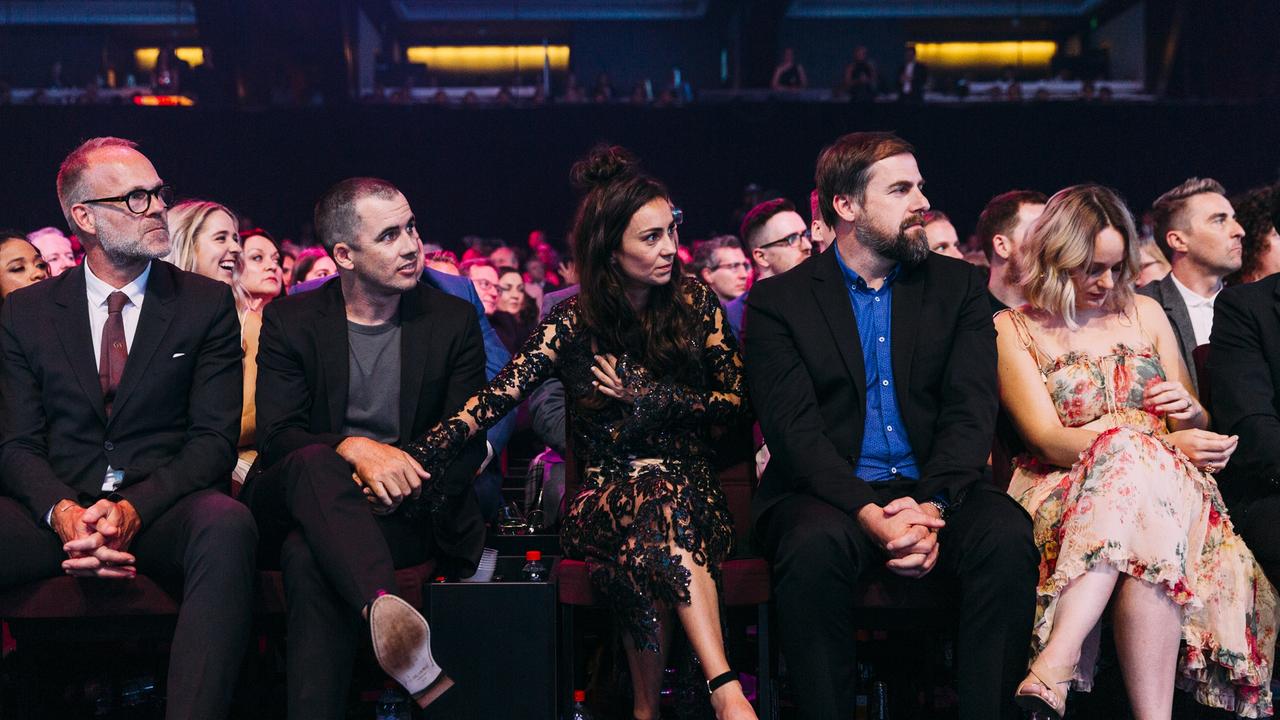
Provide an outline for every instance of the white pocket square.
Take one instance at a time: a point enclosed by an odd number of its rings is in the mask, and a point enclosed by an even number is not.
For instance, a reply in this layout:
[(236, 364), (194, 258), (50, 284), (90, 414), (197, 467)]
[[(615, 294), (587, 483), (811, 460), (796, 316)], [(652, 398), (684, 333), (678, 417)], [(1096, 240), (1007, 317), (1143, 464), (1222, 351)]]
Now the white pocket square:
[(180, 358), (186, 355), (186, 353), (180, 352), (178, 353), (173, 354), (172, 359), (175, 359)]

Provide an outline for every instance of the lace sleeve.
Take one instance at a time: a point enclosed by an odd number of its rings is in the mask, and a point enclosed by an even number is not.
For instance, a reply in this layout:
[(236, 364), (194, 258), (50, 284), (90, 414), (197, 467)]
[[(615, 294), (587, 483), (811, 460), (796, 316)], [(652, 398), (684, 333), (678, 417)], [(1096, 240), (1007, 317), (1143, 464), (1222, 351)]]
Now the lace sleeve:
[(714, 424), (731, 424), (745, 417), (748, 411), (742, 358), (724, 312), (718, 301), (706, 286), (699, 282), (691, 282), (688, 289), (696, 311), (701, 314), (702, 325), (706, 333), (704, 344), (704, 359), (710, 372), (711, 386), (709, 391), (700, 391), (678, 383), (655, 380), (643, 367), (624, 358), (619, 363), (619, 375), (635, 400), (634, 414), (649, 421), (658, 420), (692, 419)]
[(430, 473), (433, 479), (443, 477), (443, 471), (473, 436), (496, 423), (519, 404), (528, 393), (554, 374), (563, 342), (571, 330), (570, 311), (566, 306), (574, 306), (573, 301), (560, 305), (536, 328), (516, 355), (484, 388), (465, 402), (460, 410), (439, 422), (421, 438), (408, 444), (406, 451)]

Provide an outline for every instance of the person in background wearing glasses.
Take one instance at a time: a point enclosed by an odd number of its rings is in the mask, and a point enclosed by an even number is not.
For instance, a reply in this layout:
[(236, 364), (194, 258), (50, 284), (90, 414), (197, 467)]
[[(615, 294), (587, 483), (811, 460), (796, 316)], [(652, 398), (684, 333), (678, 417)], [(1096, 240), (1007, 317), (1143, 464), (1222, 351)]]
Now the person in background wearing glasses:
[[(813, 249), (809, 229), (801, 216), (796, 212), (794, 204), (784, 198), (776, 198), (762, 203), (751, 209), (744, 218), (739, 232), (749, 250), (756, 269), (756, 282), (786, 272), (809, 257)], [(742, 341), (742, 321), (749, 289), (725, 305), (726, 316), (736, 337)]]
[(742, 295), (747, 289), (752, 267), (748, 262), (738, 239), (730, 235), (723, 235), (693, 244), (693, 267), (697, 269), (698, 276), (711, 287), (723, 305)]
[(240, 329), (231, 290), (226, 284), (155, 261), (171, 251), (167, 215), (174, 194), (132, 141), (106, 137), (89, 140), (66, 156), (57, 175), (57, 194), (66, 219), (87, 250), (85, 262), (59, 276), (9, 295), (0, 314), (0, 489), (0, 589), (62, 574), (118, 582), (122, 593), (139, 572), (178, 582), (182, 598), (172, 642), (167, 679), (167, 719), (226, 717), (249, 634), (258, 532), (249, 510), (225, 493), (236, 455), (242, 398)]
[(474, 258), (463, 261), (459, 268), (461, 275), (471, 280), (483, 304), (486, 316), (492, 316), (497, 309), (500, 292), (498, 286), (498, 273), (495, 267), (487, 258)]

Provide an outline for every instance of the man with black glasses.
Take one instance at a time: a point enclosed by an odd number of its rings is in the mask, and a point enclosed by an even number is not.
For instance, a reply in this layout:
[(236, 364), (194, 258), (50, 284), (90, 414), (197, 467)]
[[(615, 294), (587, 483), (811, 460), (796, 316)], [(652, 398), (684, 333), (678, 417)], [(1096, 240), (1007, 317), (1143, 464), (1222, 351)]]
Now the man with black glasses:
[(0, 589), (62, 574), (109, 579), (124, 593), (138, 572), (175, 582), (183, 597), (170, 650), (166, 718), (225, 718), (249, 633), (257, 535), (251, 512), (226, 494), (235, 461), (242, 401), (242, 351), (235, 305), (229, 286), (157, 261), (171, 251), (166, 214), (174, 195), (131, 141), (108, 137), (89, 140), (66, 157), (57, 176), (58, 197), (69, 225), (87, 248), (86, 261), (59, 276), (10, 294), (0, 314), (0, 491)]
[[(776, 198), (761, 203), (750, 210), (744, 218), (739, 233), (749, 251), (757, 273), (757, 281), (786, 272), (809, 257), (813, 249), (809, 228), (802, 217), (796, 212), (794, 204), (783, 198)], [(727, 319), (735, 335), (742, 340), (742, 323), (748, 291), (725, 305)]]

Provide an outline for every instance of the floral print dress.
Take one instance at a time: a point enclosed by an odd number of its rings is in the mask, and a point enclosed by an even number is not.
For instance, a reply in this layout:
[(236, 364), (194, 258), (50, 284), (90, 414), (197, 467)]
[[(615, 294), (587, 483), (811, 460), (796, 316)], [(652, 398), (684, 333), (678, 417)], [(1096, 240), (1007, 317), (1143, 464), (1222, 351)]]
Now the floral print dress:
[[(1182, 610), (1182, 649), (1178, 664), (1178, 687), (1193, 692), (1198, 702), (1251, 718), (1272, 715), (1270, 683), (1277, 623), (1277, 593), (1232, 525), (1215, 481), (1160, 435), (1168, 431), (1162, 418), (1144, 409), (1144, 388), (1165, 380), (1164, 369), (1152, 345), (1138, 349), (1119, 343), (1104, 357), (1072, 351), (1054, 358), (1039, 349), (1021, 312), (1010, 310), (1022, 344), (1034, 356), (1062, 425), (1076, 428), (1092, 423), (1101, 433), (1070, 468), (1051, 466), (1027, 454), (1015, 459), (1009, 492), (1033, 516), (1035, 541), (1041, 555), (1032, 655), (1043, 649), (1052, 631), (1058, 595), (1075, 579), (1101, 563), (1162, 588)], [(1095, 628), (1085, 643), (1072, 687), (1089, 691), (1097, 656), (1099, 629)]]
[[(478, 431), (494, 424), (548, 377), (561, 378), (573, 410), (568, 428), (584, 483), (569, 503), (560, 540), (567, 557), (592, 560), (592, 578), (638, 647), (658, 650), (659, 609), (689, 602), (690, 572), (672, 546), (685, 551), (692, 562), (706, 567), (719, 586), (721, 562), (733, 551), (733, 519), (715, 473), (711, 436), (712, 425), (732, 425), (749, 414), (742, 371), (742, 359), (719, 302), (706, 284), (686, 279), (684, 289), (701, 331), (685, 340), (698, 348), (699, 366), (691, 383), (656, 377), (625, 354), (618, 359), (617, 372), (635, 400), (629, 404), (603, 397), (592, 386), (596, 343), (583, 329), (576, 296), (557, 305), (503, 370), (463, 407), (406, 449), (435, 477), (443, 477), (443, 469)], [(424, 500), (432, 507), (442, 507), (435, 491), (424, 490)]]

